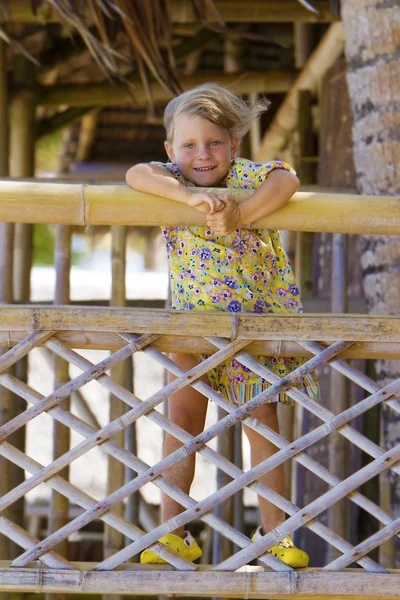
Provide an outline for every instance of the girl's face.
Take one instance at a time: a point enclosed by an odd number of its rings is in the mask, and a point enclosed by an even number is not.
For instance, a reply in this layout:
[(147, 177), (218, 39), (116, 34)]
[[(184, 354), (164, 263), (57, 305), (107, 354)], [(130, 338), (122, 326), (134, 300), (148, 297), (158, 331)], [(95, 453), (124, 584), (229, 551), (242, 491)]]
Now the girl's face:
[(210, 187), (217, 186), (228, 173), (233, 158), (235, 158), (238, 147), (238, 139), (230, 137), (228, 131), (209, 121), (199, 116), (182, 114), (174, 120), (174, 133), (172, 143), (165, 141), (166, 151), (171, 161), (175, 163), (186, 178), (199, 187)]

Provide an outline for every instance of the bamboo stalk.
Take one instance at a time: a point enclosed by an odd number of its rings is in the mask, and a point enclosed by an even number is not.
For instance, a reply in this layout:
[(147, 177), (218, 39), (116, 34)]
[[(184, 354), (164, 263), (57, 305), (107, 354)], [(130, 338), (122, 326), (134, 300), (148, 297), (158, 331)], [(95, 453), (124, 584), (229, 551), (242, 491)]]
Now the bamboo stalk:
[[(13, 259), (14, 225), (10, 223), (0, 223), (0, 303), (12, 303), (13, 299)], [(8, 86), (7, 65), (5, 47), (5, 42), (0, 39), (0, 120), (2, 127), (0, 137), (0, 177), (7, 177), (9, 168), (8, 107)], [(13, 400), (11, 392), (4, 388), (0, 388), (0, 427), (8, 420), (12, 407)], [(11, 489), (11, 467), (10, 463), (0, 458), (0, 497)], [(9, 559), (12, 555), (9, 539), (0, 534), (0, 559)], [(11, 600), (11, 594), (1, 593), (1, 600)], [(7, 349), (0, 346), (0, 358)]]
[[(338, 19), (336, 14), (332, 11), (328, 0), (314, 0), (313, 5), (318, 9), (318, 14), (305, 9), (300, 3), (295, 0), (288, 1), (283, 12), (280, 0), (269, 1), (267, 5), (256, 0), (249, 1), (245, 4), (239, 0), (227, 2), (216, 0), (215, 4), (223, 20), (229, 22), (287, 22), (289, 14), (291, 20), (303, 22), (327, 22)], [(39, 6), (34, 13), (29, 0), (13, 0), (6, 5), (6, 12), (0, 16), (0, 22), (21, 23), (34, 23), (38, 24), (43, 22), (50, 23), (59, 21), (58, 13), (51, 5)], [(168, 6), (169, 16), (172, 23), (191, 23), (196, 24), (197, 20), (191, 4), (188, 0), (173, 0)], [(207, 10), (207, 19), (213, 24), (216, 20), (216, 14), (211, 10)], [(85, 16), (89, 19), (89, 13), (85, 11)], [(84, 4), (82, 10), (87, 11)]]
[[(126, 287), (125, 283), (126, 271), (126, 227), (112, 226), (111, 231), (111, 252), (112, 274), (111, 306), (124, 306), (126, 301)], [(109, 454), (108, 459), (107, 496), (125, 484), (125, 468), (123, 462), (113, 459)], [(124, 547), (124, 536), (118, 531), (113, 528), (105, 526), (103, 548), (103, 556), (105, 559)], [(109, 398), (109, 420), (112, 422), (123, 416), (125, 411), (125, 403), (110, 393)], [(126, 378), (126, 360), (116, 365), (111, 372), (111, 378), (121, 386), (125, 384)], [(124, 431), (122, 428), (113, 438), (118, 446), (124, 447)], [(122, 502), (114, 506), (114, 512), (121, 516), (124, 514), (124, 506)], [(104, 596), (104, 600), (116, 600), (114, 596)]]
[(0, 331), (17, 330), (35, 330), (43, 334), (43, 330), (101, 331), (110, 332), (136, 331), (153, 335), (164, 335), (166, 330), (171, 334), (205, 336), (214, 335), (230, 339), (234, 330), (239, 342), (243, 340), (280, 340), (285, 341), (324, 340), (329, 341), (340, 340), (346, 337), (354, 342), (361, 341), (365, 342), (380, 339), (388, 343), (400, 341), (400, 317), (388, 316), (330, 315), (266, 314), (262, 315), (247, 313), (219, 313), (192, 311), (167, 311), (163, 310), (91, 308), (85, 307), (28, 307), (0, 306)]
[[(5, 222), (52, 223), (79, 225), (156, 225), (173, 226), (182, 225), (193, 226), (206, 224), (205, 216), (188, 206), (169, 200), (135, 191), (125, 186), (111, 185), (92, 185), (20, 182), (6, 181), (2, 183), (0, 191), (0, 219)], [(399, 198), (395, 196), (375, 196), (348, 194), (334, 194), (318, 191), (306, 192), (297, 192), (285, 206), (257, 222), (255, 226), (260, 228), (347, 233), (363, 233), (396, 235), (400, 233), (400, 217)], [(251, 196), (252, 190), (230, 190), (236, 201), (240, 202)], [(203, 188), (211, 191), (215, 188)]]
[[(57, 333), (55, 337), (66, 347), (80, 349), (117, 350), (126, 345), (117, 333), (88, 331), (62, 331)], [(215, 346), (202, 337), (171, 335), (167, 334), (159, 337), (153, 344), (154, 348), (163, 352), (182, 352), (208, 354), (213, 351)], [(383, 358), (400, 359), (400, 343), (394, 342), (374, 341), (376, 342), (357, 342), (340, 354), (344, 358), (378, 359)], [(281, 343), (277, 341), (251, 341), (247, 349), (247, 353), (254, 356), (275, 356), (279, 349), (279, 355), (283, 357), (308, 357), (314, 355), (310, 351), (303, 349), (298, 342), (285, 341)], [(25, 338), (23, 331), (0, 331), (0, 346), (7, 344), (9, 348), (14, 346)], [(82, 396), (78, 399), (74, 393), (77, 405), (87, 421), (93, 423), (93, 414), (89, 416), (90, 409), (87, 405), (83, 407), (82, 402), (86, 402)], [(326, 338), (325, 343), (329, 343)]]
[[(369, 575), (357, 570), (349, 570), (339, 573), (322, 572), (316, 569), (297, 571), (293, 577), (293, 573), (265, 573), (263, 569), (251, 566), (237, 573), (225, 573), (206, 570), (200, 570), (190, 573), (179, 573), (157, 567), (153, 569), (130, 564), (128, 569), (112, 572), (96, 572), (90, 571), (83, 574), (82, 570), (66, 571), (33, 568), (27, 569), (3, 568), (0, 586), (1, 590), (14, 590), (17, 584), (25, 592), (36, 593), (46, 591), (82, 594), (101, 594), (106, 591), (124, 595), (149, 595), (170, 594), (172, 588), (177, 596), (191, 596), (194, 589), (197, 595), (203, 597), (216, 596), (225, 597), (274, 598), (285, 600), (290, 597), (306, 600), (313, 597), (329, 600), (334, 600), (339, 597), (349, 597), (353, 600), (376, 599), (397, 600), (400, 583), (400, 574), (396, 571), (390, 574), (379, 574)], [(251, 579), (251, 589), (248, 588)]]
[[(54, 305), (64, 305), (68, 304), (70, 297), (71, 235), (71, 228), (67, 225), (57, 225), (56, 230), (55, 262), (56, 280)], [(69, 521), (69, 501), (65, 496), (52, 491), (48, 515), (49, 531), (55, 532)], [(54, 420), (53, 425), (53, 461), (67, 452), (70, 447), (70, 429)], [(69, 382), (69, 364), (61, 358), (55, 355), (54, 360), (54, 391)], [(68, 557), (68, 543), (66, 539), (56, 550), (64, 557)], [(63, 403), (63, 408), (70, 411), (71, 400), (68, 396)], [(60, 474), (64, 479), (69, 480), (69, 465)], [(55, 600), (52, 595), (48, 595), (47, 600)]]
[[(5, 516), (0, 516), (0, 531), (17, 545), (26, 549), (35, 545), (40, 542), (23, 529), (9, 520)], [(47, 553), (43, 559), (51, 568), (68, 569), (73, 569), (72, 565), (61, 556), (52, 550), (51, 552)]]
[(400, 531), (400, 517), (392, 522), (387, 526), (374, 534), (329, 564), (323, 570), (341, 570), (353, 562), (357, 558), (366, 554), (384, 542), (390, 539)]
[[(11, 177), (33, 177), (35, 168), (35, 113), (36, 109), (34, 87), (34, 70), (25, 56), (16, 55), (13, 65), (12, 79), (15, 90), (10, 100), (9, 110), (10, 136), (9, 148), (10, 156), (9, 169)], [(13, 278), (14, 302), (30, 301), (30, 280), (33, 252), (33, 225), (24, 223), (15, 224), (14, 239)], [(24, 525), (24, 500), (22, 499), (14, 504), (10, 512), (11, 519), (18, 525)], [(16, 376), (22, 381), (28, 381), (28, 356), (23, 356), (15, 366)], [(22, 426), (12, 437), (12, 443), (23, 451), (25, 447), (26, 430)], [(10, 482), (12, 487), (18, 486), (25, 478), (23, 471), (13, 466), (10, 473)], [(18, 415), (24, 408), (24, 404), (17, 395), (13, 402), (10, 417)], [(17, 549), (11, 548), (14, 555)]]
[[(331, 276), (332, 302), (331, 307), (333, 313), (347, 313), (347, 237), (342, 234), (333, 234), (332, 245), (332, 269)], [(349, 448), (346, 440), (335, 431), (331, 435), (328, 449), (329, 461), (329, 472), (342, 478), (346, 476), (349, 457)], [(334, 369), (330, 369), (330, 409), (336, 413), (340, 413), (347, 409), (350, 404), (348, 379)], [(328, 522), (330, 527), (340, 535), (347, 538), (347, 503), (343, 501), (333, 505), (328, 514)], [(328, 552), (328, 561), (332, 561), (340, 555), (331, 546)]]
[(53, 332), (51, 331), (36, 331), (38, 332), (31, 333), (15, 346), (7, 351), (4, 355), (0, 357), (0, 373), (4, 372), (7, 369), (29, 353), (34, 348), (40, 345), (45, 340), (52, 336)]

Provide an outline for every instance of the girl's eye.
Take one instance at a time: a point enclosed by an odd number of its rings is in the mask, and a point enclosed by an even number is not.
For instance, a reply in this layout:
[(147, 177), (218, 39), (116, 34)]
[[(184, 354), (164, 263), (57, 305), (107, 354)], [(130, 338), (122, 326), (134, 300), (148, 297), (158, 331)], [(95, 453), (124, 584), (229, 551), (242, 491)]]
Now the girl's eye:
[(185, 147), (186, 148), (190, 149), (194, 147), (194, 144), (192, 143), (188, 143), (190, 144), (186, 144)]
[(220, 144), (220, 142), (218, 141), (214, 141), (210, 143), (210, 145), (215, 146)]

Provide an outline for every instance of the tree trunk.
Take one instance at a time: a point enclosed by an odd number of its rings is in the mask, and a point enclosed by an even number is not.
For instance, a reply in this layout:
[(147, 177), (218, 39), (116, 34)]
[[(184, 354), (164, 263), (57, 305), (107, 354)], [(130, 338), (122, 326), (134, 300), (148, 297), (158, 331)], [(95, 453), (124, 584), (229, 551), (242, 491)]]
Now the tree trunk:
[[(342, 16), (345, 32), (348, 69), (348, 82), (354, 120), (353, 131), (354, 158), (357, 175), (357, 186), (359, 193), (389, 195), (400, 195), (400, 30), (398, 26), (400, 19), (400, 4), (395, 0), (342, 0)], [(362, 236), (362, 265), (364, 286), (369, 312), (373, 314), (400, 315), (400, 238), (393, 236), (369, 236)], [(400, 417), (384, 405), (381, 412), (381, 446), (386, 449), (400, 443)], [(400, 517), (400, 488), (388, 474), (381, 479), (381, 505), (387, 510), (391, 508), (393, 518)], [(400, 362), (379, 360), (377, 364), (378, 381), (383, 385), (400, 376)], [(397, 547), (397, 566), (395, 562), (395, 540), (381, 546), (380, 563), (387, 567), (400, 567), (400, 546)]]

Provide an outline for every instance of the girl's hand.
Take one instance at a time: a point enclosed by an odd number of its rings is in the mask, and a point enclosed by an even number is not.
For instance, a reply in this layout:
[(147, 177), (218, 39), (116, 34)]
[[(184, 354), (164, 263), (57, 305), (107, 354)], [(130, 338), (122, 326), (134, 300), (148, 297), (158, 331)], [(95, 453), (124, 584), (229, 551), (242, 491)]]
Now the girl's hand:
[(228, 193), (217, 196), (224, 202), (224, 208), (215, 215), (207, 214), (207, 224), (216, 234), (227, 235), (231, 233), (236, 229), (242, 227), (240, 208), (234, 201), (233, 197)]
[(225, 206), (224, 202), (217, 195), (201, 192), (194, 192), (188, 202), (189, 205), (195, 208), (201, 212), (212, 215), (216, 212), (221, 211)]

